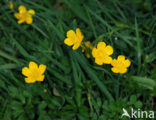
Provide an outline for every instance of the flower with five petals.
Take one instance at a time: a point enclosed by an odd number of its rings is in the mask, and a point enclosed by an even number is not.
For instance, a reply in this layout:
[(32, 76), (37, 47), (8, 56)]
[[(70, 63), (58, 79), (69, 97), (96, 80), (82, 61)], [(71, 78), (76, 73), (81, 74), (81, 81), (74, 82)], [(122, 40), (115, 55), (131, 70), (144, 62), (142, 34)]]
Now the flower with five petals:
[(18, 24), (21, 24), (25, 22), (28, 24), (31, 24), (33, 21), (32, 15), (36, 14), (34, 13), (36, 12), (32, 9), (31, 9), (27, 11), (26, 7), (25, 7), (22, 5), (20, 5), (18, 9), (19, 11), (19, 13), (15, 13), (14, 15), (18, 20)]
[(73, 30), (69, 30), (67, 33), (67, 37), (64, 41), (65, 44), (69, 46), (73, 46), (72, 49), (74, 50), (78, 49), (81, 44), (82, 41), (84, 37), (81, 32), (79, 28), (76, 29), (76, 34)]
[(42, 64), (41, 65), (40, 64), (38, 68), (38, 65), (34, 62), (30, 62), (29, 65), (29, 69), (28, 67), (24, 67), (22, 70), (22, 73), (25, 77), (26, 75), (25, 82), (28, 83), (33, 83), (37, 81), (43, 81), (45, 77), (44, 75), (43, 75), (46, 69), (46, 66)]
[(115, 73), (121, 73), (122, 74), (127, 72), (127, 66), (128, 68), (131, 64), (130, 60), (124, 58), (126, 57), (122, 55), (119, 55), (117, 59), (112, 60), (111, 65), (114, 66), (110, 69)]
[(113, 49), (110, 45), (106, 45), (106, 43), (104, 42), (100, 42), (97, 44), (97, 48), (93, 48), (92, 53), (92, 54), (95, 59), (95, 63), (99, 65), (108, 64), (110, 64), (112, 60), (112, 57), (109, 56), (113, 54)]

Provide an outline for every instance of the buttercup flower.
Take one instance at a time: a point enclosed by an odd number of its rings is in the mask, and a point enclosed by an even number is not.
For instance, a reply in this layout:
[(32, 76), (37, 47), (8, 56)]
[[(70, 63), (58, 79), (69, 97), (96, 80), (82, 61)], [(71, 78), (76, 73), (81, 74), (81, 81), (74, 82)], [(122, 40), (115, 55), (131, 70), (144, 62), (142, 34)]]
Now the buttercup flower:
[(19, 11), (19, 13), (15, 13), (14, 15), (18, 20), (18, 24), (20, 24), (26, 22), (27, 24), (31, 24), (33, 21), (32, 15), (36, 14), (34, 13), (36, 12), (32, 9), (31, 9), (27, 11), (27, 10), (24, 6), (20, 5), (18, 9)]
[(81, 32), (79, 28), (77, 28), (76, 30), (76, 34), (73, 30), (69, 30), (67, 33), (67, 37), (64, 41), (65, 44), (69, 46), (72, 46), (73, 45), (72, 49), (74, 50), (78, 49), (81, 44), (82, 41), (84, 37)]
[(105, 42), (99, 42), (97, 46), (97, 48), (93, 48), (92, 53), (92, 54), (95, 59), (95, 63), (99, 65), (108, 64), (110, 64), (112, 60), (113, 59), (109, 56), (113, 54), (113, 48), (109, 45), (106, 46)]
[[(86, 51), (86, 47), (90, 50), (94, 49), (93, 48), (93, 44), (92, 46), (91, 42), (87, 41), (83, 43), (85, 44), (81, 46), (82, 48), (82, 52), (85, 52), (85, 56), (86, 54), (87, 58), (90, 58), (90, 56), (87, 50)], [(85, 46), (84, 47), (84, 45), (85, 45)]]
[(43, 74), (45, 72), (46, 68), (46, 66), (42, 64), (41, 65), (40, 64), (38, 68), (38, 65), (34, 62), (30, 62), (29, 65), (29, 69), (28, 67), (24, 67), (22, 70), (22, 74), (28, 78), (25, 78), (25, 82), (28, 83), (33, 83), (37, 81), (43, 81), (45, 77)]
[(111, 70), (115, 73), (122, 73), (122, 74), (127, 72), (127, 66), (128, 68), (131, 64), (130, 60), (127, 59), (126, 61), (125, 56), (121, 55), (119, 55), (117, 59), (112, 60), (111, 65), (113, 66)]

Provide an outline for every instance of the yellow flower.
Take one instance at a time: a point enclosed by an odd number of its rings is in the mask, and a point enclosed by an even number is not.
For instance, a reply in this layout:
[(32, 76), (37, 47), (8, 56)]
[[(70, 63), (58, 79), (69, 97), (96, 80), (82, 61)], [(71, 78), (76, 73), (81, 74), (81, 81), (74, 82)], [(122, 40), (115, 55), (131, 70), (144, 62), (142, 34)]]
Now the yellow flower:
[(65, 44), (69, 46), (72, 46), (73, 45), (72, 49), (74, 50), (78, 49), (81, 44), (82, 41), (84, 37), (81, 32), (79, 28), (77, 28), (76, 30), (76, 34), (73, 30), (69, 30), (67, 33), (67, 37), (64, 41)]
[(99, 65), (108, 64), (110, 64), (112, 60), (113, 59), (109, 56), (113, 54), (113, 48), (112, 47), (108, 45), (106, 46), (105, 42), (99, 42), (97, 46), (97, 48), (93, 48), (92, 53), (92, 54), (95, 59), (95, 63)]
[(127, 66), (128, 68), (131, 64), (130, 60), (126, 59), (128, 60), (125, 60), (125, 56), (121, 55), (119, 55), (117, 59), (112, 60), (111, 65), (113, 66), (111, 70), (115, 73), (126, 73), (127, 71)]
[[(93, 48), (93, 44), (92, 46), (91, 42), (87, 41), (83, 43), (85, 44), (81, 46), (82, 48), (82, 52), (85, 52), (85, 56), (86, 54), (87, 58), (90, 58), (90, 56), (87, 50), (86, 51), (86, 47), (90, 50), (94, 49)], [(85, 46), (84, 47), (84, 45), (85, 45)]]
[(46, 66), (42, 64), (41, 65), (40, 64), (38, 68), (38, 65), (34, 62), (30, 62), (29, 65), (29, 69), (28, 67), (24, 67), (22, 70), (22, 74), (28, 78), (25, 78), (25, 82), (28, 83), (33, 83), (37, 81), (43, 81), (45, 77), (43, 74), (45, 72), (46, 68)]
[(10, 9), (13, 9), (14, 7), (13, 3), (11, 1), (9, 4)]
[(36, 12), (32, 9), (31, 9), (27, 11), (27, 10), (24, 6), (20, 5), (18, 9), (19, 11), (19, 13), (15, 13), (14, 15), (18, 20), (18, 24), (20, 24), (26, 22), (27, 24), (31, 24), (33, 21), (32, 15), (36, 14), (34, 13)]

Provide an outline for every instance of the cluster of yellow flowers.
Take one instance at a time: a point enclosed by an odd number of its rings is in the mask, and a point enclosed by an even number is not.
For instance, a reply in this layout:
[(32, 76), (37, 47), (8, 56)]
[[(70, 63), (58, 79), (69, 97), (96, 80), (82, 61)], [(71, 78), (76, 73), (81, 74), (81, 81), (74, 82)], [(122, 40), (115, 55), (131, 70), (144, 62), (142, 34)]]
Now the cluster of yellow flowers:
[(120, 73), (122, 74), (127, 72), (127, 67), (129, 67), (131, 63), (130, 60), (124, 58), (126, 57), (122, 55), (119, 55), (117, 59), (113, 59), (111, 58), (113, 57), (109, 56), (113, 54), (113, 49), (110, 45), (106, 45), (106, 43), (104, 42), (100, 42), (98, 43), (96, 48), (94, 48), (92, 44), (89, 41), (85, 42), (84, 41), (85, 47), (84, 46), (83, 44), (82, 46), (82, 41), (84, 37), (81, 32), (79, 28), (77, 28), (76, 30), (76, 34), (73, 30), (69, 30), (67, 33), (67, 37), (64, 41), (65, 44), (69, 46), (73, 46), (72, 49), (75, 50), (79, 48), (81, 45), (82, 49), (82, 52), (86, 52), (85, 53), (88, 58), (90, 58), (90, 56), (86, 49), (86, 47), (90, 50), (92, 51), (92, 55), (95, 59), (95, 63), (99, 65), (107, 64), (111, 64), (113, 67), (111, 68), (112, 72), (116, 73)]
[[(64, 41), (65, 44), (69, 46), (72, 46), (72, 49), (75, 50), (79, 48), (81, 46), (83, 52), (86, 54), (87, 58), (90, 58), (90, 53), (89, 55), (88, 50), (92, 51), (92, 55), (95, 59), (95, 63), (99, 65), (107, 64), (111, 64), (113, 67), (110, 69), (115, 73), (126, 73), (127, 71), (127, 67), (129, 67), (131, 63), (130, 60), (124, 58), (126, 57), (122, 55), (119, 55), (117, 59), (112, 59), (111, 55), (113, 54), (113, 49), (110, 45), (106, 45), (106, 43), (104, 42), (100, 42), (98, 43), (96, 48), (94, 47), (93, 47), (92, 43), (88, 41), (84, 42), (81, 41), (84, 39), (84, 35), (81, 32), (79, 28), (77, 28), (76, 31), (70, 30), (67, 33), (67, 37)], [(29, 65), (29, 69), (28, 67), (24, 67), (22, 70), (22, 73), (25, 77), (26, 75), (25, 82), (28, 83), (33, 83), (37, 81), (43, 81), (45, 77), (44, 75), (45, 69), (46, 71), (46, 66), (42, 64), (38, 66), (35, 62), (30, 62)], [(30, 25), (33, 21), (32, 15), (36, 14), (34, 13), (36, 12), (32, 9), (28, 10), (22, 5), (20, 5), (18, 9), (19, 11), (19, 13), (15, 13), (14, 15), (18, 20), (18, 24), (21, 24), (25, 22)], [(10, 3), (9, 5), (12, 10), (14, 8), (13, 3)]]

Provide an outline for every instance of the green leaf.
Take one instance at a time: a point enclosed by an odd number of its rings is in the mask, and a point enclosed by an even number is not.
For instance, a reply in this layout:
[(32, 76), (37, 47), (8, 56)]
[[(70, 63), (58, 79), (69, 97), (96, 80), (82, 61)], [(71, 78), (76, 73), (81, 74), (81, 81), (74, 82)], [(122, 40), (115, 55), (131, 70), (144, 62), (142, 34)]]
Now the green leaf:
[(139, 101), (134, 104), (136, 108), (142, 108), (142, 104), (143, 106), (142, 102)]
[(135, 81), (141, 86), (147, 89), (153, 90), (154, 88), (155, 86), (156, 88), (156, 82), (152, 79), (144, 77), (135, 76), (131, 76), (130, 79), (130, 80), (134, 80)]
[(113, 97), (112, 96), (109, 92), (105, 86), (99, 79), (95, 73), (95, 71), (91, 69), (88, 65), (88, 63), (87, 63), (85, 58), (83, 58), (85, 57), (81, 55), (76, 52), (72, 52), (78, 61), (81, 66), (86, 72), (90, 78), (91, 79), (96, 82), (97, 85), (106, 96), (110, 101), (114, 101)]
[(130, 98), (131, 105), (132, 104), (134, 104), (135, 103), (137, 99), (135, 95), (132, 95)]

